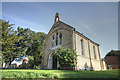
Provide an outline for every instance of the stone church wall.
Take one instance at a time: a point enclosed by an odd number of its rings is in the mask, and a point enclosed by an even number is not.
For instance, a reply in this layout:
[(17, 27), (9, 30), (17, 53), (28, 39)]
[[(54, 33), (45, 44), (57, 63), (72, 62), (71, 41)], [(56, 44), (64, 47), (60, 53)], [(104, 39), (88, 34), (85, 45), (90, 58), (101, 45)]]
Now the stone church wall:
[(102, 61), (103, 65), (103, 70), (107, 70), (107, 66), (105, 62), (106, 61)]
[(99, 60), (100, 60), (99, 57), (98, 49), (97, 46), (90, 42), (90, 48), (91, 58), (94, 59), (95, 59), (94, 56), (93, 45), (95, 47), (96, 59)]
[(101, 70), (101, 68), (100, 61), (98, 60), (92, 59), (92, 64), (93, 70)]
[[(52, 58), (51, 54), (54, 53), (55, 50), (61, 46), (65, 48), (73, 50), (76, 49), (77, 55), (78, 55), (77, 60), (77, 65), (75, 67), (76, 70), (82, 70), (86, 68), (87, 66), (88, 70), (92, 68), (90, 67), (93, 67), (93, 70), (101, 70), (101, 67), (106, 67), (104, 62), (101, 63), (101, 58), (99, 49), (99, 45), (86, 37), (82, 34), (76, 31), (75, 28), (71, 27), (71, 26), (66, 24), (63, 22), (61, 22), (61, 18), (59, 13), (56, 13), (55, 17), (55, 21), (47, 36), (45, 40), (44, 49), (42, 59), (43, 57), (42, 62), (42, 68), (47, 69), (52, 69)], [(62, 43), (61, 45), (59, 44), (60, 40), (58, 37), (58, 45), (56, 45), (56, 33), (58, 33), (58, 34), (62, 33)], [(52, 45), (53, 39), (53, 35), (54, 37), (54, 48)], [(81, 43), (83, 43), (83, 47), (82, 48)], [(58, 36), (59, 38), (59, 35)], [(102, 64), (104, 65), (101, 65)]]
[[(72, 30), (68, 29), (66, 26), (61, 24), (61, 25), (58, 26), (60, 27), (57, 27), (51, 30), (51, 31), (47, 37), (45, 41), (44, 51), (43, 56), (43, 63), (42, 63), (44, 68), (47, 69), (48, 67), (48, 62), (49, 56), (53, 50), (57, 49), (58, 47), (63, 46), (65, 48), (70, 49), (74, 48), (72, 46)], [(60, 39), (58, 37), (58, 44), (56, 47), (56, 33), (60, 34), (61, 32), (62, 34), (62, 45), (59, 44)], [(52, 40), (53, 34), (55, 39), (54, 42), (54, 47), (52, 47)]]
[(80, 55), (77, 57), (77, 67), (76, 65), (78, 71), (79, 70), (84, 70), (85, 68), (86, 65), (89, 69), (90, 67), (90, 59), (88, 57), (84, 57)]
[[(77, 34), (75, 34), (75, 39), (76, 41), (75, 45), (76, 43), (76, 50), (78, 55), (77, 66), (75, 66), (79, 69), (85, 69), (85, 66), (86, 64), (89, 70), (92, 64), (93, 69), (96, 70), (101, 70), (100, 56), (99, 55), (98, 45), (94, 43), (89, 40), (88, 40), (81, 36)], [(83, 41), (83, 51), (84, 49), (83, 53), (84, 53), (82, 56), (81, 49), (81, 38)], [(95, 49), (96, 58), (95, 60), (93, 47), (94, 45)], [(89, 53), (89, 49), (90, 47), (90, 51)], [(90, 61), (91, 58), (91, 63)], [(89, 48), (88, 46), (89, 44)]]

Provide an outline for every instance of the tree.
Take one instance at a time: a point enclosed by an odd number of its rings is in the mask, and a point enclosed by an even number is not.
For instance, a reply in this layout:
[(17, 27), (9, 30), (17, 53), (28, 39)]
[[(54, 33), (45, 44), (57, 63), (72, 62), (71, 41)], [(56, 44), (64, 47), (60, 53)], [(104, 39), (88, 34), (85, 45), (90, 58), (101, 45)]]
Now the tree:
[(13, 29), (12, 28), (14, 27), (10, 27), (14, 25), (15, 24), (9, 24), (9, 21), (5, 22), (7, 21), (1, 20), (0, 21), (1, 22), (0, 27), (2, 28), (0, 32), (1, 32), (2, 37), (1, 42), (2, 40), (2, 62), (9, 63), (7, 62), (11, 63), (11, 62), (17, 54), (15, 53), (14, 52), (15, 48), (16, 50), (15, 43), (16, 42), (17, 42), (19, 38), (14, 35), (16, 35), (16, 31), (15, 33)]
[(37, 33), (27, 28), (28, 29), (19, 28), (18, 26), (17, 31), (17, 36), (21, 37), (21, 40), (20, 38), (19, 42), (16, 43), (17, 47), (21, 47), (22, 48), (16, 51), (17, 53), (21, 53), (21, 51), (23, 56), (23, 54), (26, 55), (33, 57), (35, 59), (30, 60), (29, 62), (32, 68), (33, 67), (36, 65), (37, 67), (41, 62), (43, 50), (44, 40), (46, 36), (47, 35), (41, 32), (37, 32)]
[(44, 41), (46, 36), (47, 35), (41, 32), (36, 32), (38, 33), (32, 32), (30, 36), (30, 41), (31, 39), (30, 44), (30, 45), (27, 51), (27, 53), (29, 56), (33, 56), (34, 60), (33, 59), (34, 63), (34, 65), (32, 61), (31, 63), (31, 67), (34, 67), (35, 65), (38, 66), (41, 62), (43, 50)]
[(58, 54), (58, 59), (60, 66), (61, 69), (73, 69), (73, 66), (74, 68), (77, 61), (77, 59), (76, 50), (71, 51), (70, 49), (64, 49), (61, 47), (59, 48), (58, 48), (56, 52), (55, 52), (57, 56)]
[(16, 48), (15, 52), (19, 54), (18, 57), (25, 55), (26, 55), (26, 52), (30, 43), (29, 42), (29, 32), (28, 34), (29, 29), (27, 29), (29, 28), (25, 29), (18, 27), (16, 33), (17, 33), (16, 36), (17, 37), (20, 39), (16, 42), (15, 41)]
[(6, 63), (9, 63), (10, 66), (12, 61), (13, 61), (18, 57), (22, 56), (26, 54), (27, 48), (25, 45), (27, 44), (25, 44), (26, 42), (24, 41), (28, 41), (26, 39), (27, 35), (25, 34), (27, 30), (27, 29), (20, 28), (18, 27), (17, 31), (14, 30), (12, 26), (15, 24), (9, 24), (9, 21), (6, 22), (5, 20), (1, 20), (2, 24), (1, 25), (2, 29), (1, 34), (2, 32), (2, 41), (1, 39), (2, 43), (2, 61)]
[[(37, 32), (37, 33), (27, 28), (28, 29), (25, 29), (18, 27), (17, 30), (14, 30), (12, 26), (15, 24), (9, 24), (9, 21), (6, 22), (5, 20), (0, 20), (0, 33), (3, 35), (0, 35), (0, 37), (2, 36), (1, 42), (0, 42), (2, 45), (2, 61), (6, 63), (9, 63), (9, 66), (13, 60), (14, 61), (17, 58), (27, 55), (31, 56), (35, 59), (31, 60), (35, 62), (30, 63), (34, 66), (35, 65), (39, 65), (41, 62), (42, 54), (43, 50), (44, 40), (46, 36), (46, 34), (41, 32)], [(32, 64), (33, 63), (35, 64)]]

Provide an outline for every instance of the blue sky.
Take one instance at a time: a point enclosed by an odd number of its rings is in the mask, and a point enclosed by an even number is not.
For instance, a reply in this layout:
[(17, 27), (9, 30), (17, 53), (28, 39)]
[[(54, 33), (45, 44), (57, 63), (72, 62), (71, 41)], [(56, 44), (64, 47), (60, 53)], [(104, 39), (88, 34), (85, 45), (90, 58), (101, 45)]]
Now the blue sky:
[(62, 15), (61, 16), (62, 21), (76, 28), (77, 32), (78, 31), (97, 43), (100, 44), (100, 50), (102, 58), (106, 55), (105, 54), (112, 50), (117, 50), (118, 48), (118, 3), (116, 2), (3, 2), (2, 5), (2, 18), (5, 20), (9, 20), (11, 24), (15, 24), (14, 28), (16, 29), (19, 26), (25, 28), (29, 28), (37, 32), (43, 32), (47, 34), (50, 29), (54, 23), (54, 19), (56, 12), (58, 12)]

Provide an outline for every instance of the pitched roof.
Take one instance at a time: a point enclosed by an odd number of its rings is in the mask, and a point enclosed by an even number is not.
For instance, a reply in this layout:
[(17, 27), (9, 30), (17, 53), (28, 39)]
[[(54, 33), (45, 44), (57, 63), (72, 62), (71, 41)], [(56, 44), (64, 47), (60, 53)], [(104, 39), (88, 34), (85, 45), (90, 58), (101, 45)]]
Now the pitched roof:
[(108, 53), (107, 54), (106, 56), (120, 56), (120, 50), (112, 50)]
[(95, 44), (99, 46), (99, 44), (90, 39), (81, 33), (79, 32), (73, 27), (72, 26), (65, 23), (61, 21), (59, 21), (59, 22), (64, 24), (74, 29), (75, 33), (79, 34), (80, 35), (86, 39), (89, 40)]
[[(83, 37), (88, 40), (89, 40), (93, 43), (99, 46), (100, 45), (96, 43), (87, 37), (85, 36), (81, 33), (77, 31), (76, 30), (75, 28), (70, 25), (69, 25), (65, 23), (60, 20), (58, 22), (54, 23), (52, 27), (49, 31), (48, 34), (49, 34), (52, 29), (53, 28), (54, 28), (58, 25), (60, 24), (58, 23), (61, 23), (71, 28), (75, 31), (75, 33)], [(56, 13), (56, 15), (58, 14), (61, 15), (59, 13)], [(48, 36), (47, 34), (46, 39)]]

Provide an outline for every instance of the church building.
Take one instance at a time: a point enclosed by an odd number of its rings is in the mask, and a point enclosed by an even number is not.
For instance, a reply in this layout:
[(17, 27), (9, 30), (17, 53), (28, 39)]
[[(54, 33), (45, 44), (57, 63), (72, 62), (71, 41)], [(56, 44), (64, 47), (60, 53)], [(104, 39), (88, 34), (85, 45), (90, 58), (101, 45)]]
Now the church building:
[(78, 32), (75, 28), (61, 21), (61, 16), (58, 12), (57, 14), (56, 12), (55, 19), (54, 23), (52, 27), (47, 35), (47, 36), (45, 40), (44, 49), (42, 59), (43, 57), (41, 67), (44, 69), (57, 69), (59, 66), (59, 64), (57, 60), (56, 59), (56, 63), (53, 57), (54, 53), (55, 50), (61, 46), (62, 47), (72, 50), (76, 49), (77, 55), (78, 55), (77, 58), (77, 63), (75, 67), (73, 68), (76, 70), (85, 70), (86, 65), (89, 71), (90, 70), (106, 70), (106, 65), (105, 63), (101, 58), (99, 47), (99, 44), (96, 43), (82, 34)]

